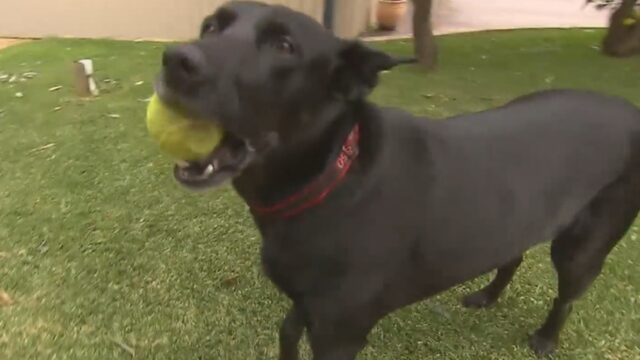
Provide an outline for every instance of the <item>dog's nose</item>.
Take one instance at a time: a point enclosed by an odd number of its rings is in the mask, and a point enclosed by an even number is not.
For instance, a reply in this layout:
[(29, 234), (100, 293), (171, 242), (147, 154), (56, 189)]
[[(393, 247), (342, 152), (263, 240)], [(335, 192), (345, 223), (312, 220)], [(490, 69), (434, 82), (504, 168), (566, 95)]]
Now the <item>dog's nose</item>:
[(199, 48), (191, 44), (172, 46), (166, 50), (163, 55), (163, 66), (167, 74), (186, 80), (192, 80), (198, 78), (203, 74), (206, 65), (204, 55)]

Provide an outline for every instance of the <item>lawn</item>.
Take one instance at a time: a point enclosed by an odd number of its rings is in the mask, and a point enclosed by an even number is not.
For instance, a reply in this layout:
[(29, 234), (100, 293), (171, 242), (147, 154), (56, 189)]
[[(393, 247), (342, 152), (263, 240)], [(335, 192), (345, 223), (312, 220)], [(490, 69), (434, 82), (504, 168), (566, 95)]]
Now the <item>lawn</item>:
[[(0, 165), (0, 289), (13, 298), (13, 304), (0, 307), (0, 359), (276, 359), (276, 328), (288, 303), (261, 274), (259, 263), (259, 239), (243, 204), (229, 187), (200, 195), (185, 191), (171, 179), (170, 165), (147, 138), (143, 118), (151, 80), (158, 67), (162, 44), (105, 41), (45, 40), (16, 46), (0, 51), (0, 141), (3, 161)], [(440, 37), (442, 64), (437, 73), (427, 74), (411, 65), (388, 72), (372, 98), (381, 104), (397, 106), (437, 118), (499, 105), (518, 95), (539, 89), (561, 87), (593, 89), (626, 97), (640, 106), (640, 60), (608, 60), (594, 49), (603, 33), (569, 29), (486, 33)], [(360, 359), (533, 359), (526, 346), (526, 335), (542, 322), (555, 291), (555, 277), (544, 246), (531, 252), (500, 304), (487, 311), (467, 311), (458, 305), (458, 297), (488, 281), (484, 278), (398, 312), (383, 320), (370, 336), (371, 343)], [(566, 329), (557, 359), (640, 359), (640, 243), (637, 225), (613, 252), (602, 276), (578, 304)], [(94, 58), (102, 94), (91, 101), (75, 98), (71, 86), (71, 60)], [(410, 54), (411, 47), (406, 41), (375, 45), (398, 54)], [(19, 74), (12, 83), (2, 74)]]

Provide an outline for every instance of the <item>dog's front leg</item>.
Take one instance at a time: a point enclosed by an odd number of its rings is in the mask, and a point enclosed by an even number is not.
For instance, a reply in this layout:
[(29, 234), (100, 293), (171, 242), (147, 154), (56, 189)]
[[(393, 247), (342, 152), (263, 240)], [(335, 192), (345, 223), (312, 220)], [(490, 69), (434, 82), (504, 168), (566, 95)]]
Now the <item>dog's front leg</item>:
[(314, 360), (355, 360), (358, 354), (365, 346), (367, 342), (367, 336), (372, 326), (361, 326), (357, 322), (345, 321), (333, 321), (325, 318), (317, 322), (313, 322), (309, 329), (309, 338)]
[(357, 345), (352, 345), (350, 346), (344, 346), (322, 352), (317, 354), (314, 350), (313, 360), (355, 360), (358, 354), (362, 349), (362, 347)]
[(304, 321), (300, 313), (300, 309), (294, 305), (293, 305), (285, 317), (281, 325), (279, 334), (280, 352), (280, 360), (298, 360), (299, 356), (298, 345), (303, 333), (304, 327)]
[(324, 336), (321, 338), (311, 333), (310, 335), (310, 339), (313, 355), (313, 360), (355, 360), (359, 352), (364, 348), (366, 341), (353, 339), (349, 341), (345, 339), (341, 339), (339, 332), (334, 336)]

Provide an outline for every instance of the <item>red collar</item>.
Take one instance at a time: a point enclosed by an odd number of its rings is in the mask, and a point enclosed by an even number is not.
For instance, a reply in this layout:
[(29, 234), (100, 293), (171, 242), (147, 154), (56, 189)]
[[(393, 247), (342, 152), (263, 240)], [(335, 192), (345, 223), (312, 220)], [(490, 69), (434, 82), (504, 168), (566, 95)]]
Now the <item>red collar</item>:
[(299, 214), (308, 209), (316, 206), (322, 203), (326, 198), (344, 179), (354, 161), (357, 157), (359, 152), (359, 143), (360, 131), (359, 126), (357, 123), (351, 131), (346, 139), (336, 160), (319, 175), (315, 180), (298, 192), (276, 203), (269, 206), (251, 206), (252, 211), (256, 214), (274, 216), (282, 218), (290, 218)]

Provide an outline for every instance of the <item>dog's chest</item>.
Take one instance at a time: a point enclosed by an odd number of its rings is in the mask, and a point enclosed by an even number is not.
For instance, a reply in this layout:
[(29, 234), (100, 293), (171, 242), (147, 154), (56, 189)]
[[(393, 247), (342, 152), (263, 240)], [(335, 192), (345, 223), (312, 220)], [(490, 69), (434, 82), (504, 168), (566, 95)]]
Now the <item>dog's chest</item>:
[(293, 233), (276, 237), (268, 237), (263, 239), (263, 245), (261, 254), (263, 267), (266, 275), (279, 289), (292, 299), (303, 297), (310, 292), (321, 291), (335, 284), (337, 279), (346, 271), (346, 259), (332, 251), (326, 251), (325, 246), (314, 246), (313, 238), (297, 236)]
[(304, 284), (305, 285), (304, 267), (302, 263), (293, 258), (281, 254), (268, 247), (263, 247), (262, 252), (262, 263), (265, 274), (277, 287), (289, 297), (293, 299), (297, 298), (305, 292)]

